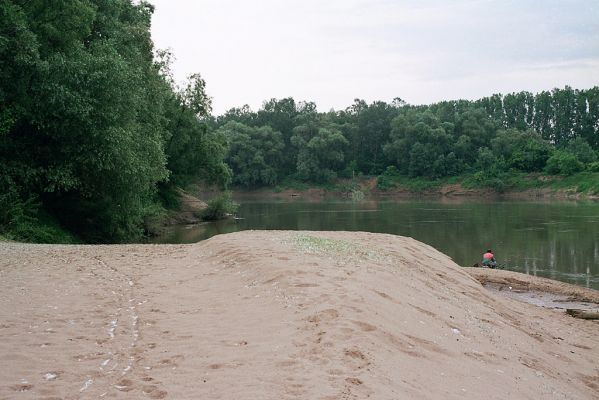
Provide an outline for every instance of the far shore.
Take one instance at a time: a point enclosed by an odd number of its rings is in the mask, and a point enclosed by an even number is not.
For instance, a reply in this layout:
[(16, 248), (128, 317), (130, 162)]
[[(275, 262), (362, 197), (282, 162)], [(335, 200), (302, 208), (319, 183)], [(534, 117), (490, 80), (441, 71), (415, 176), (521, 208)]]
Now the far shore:
[[(509, 189), (503, 192), (499, 192), (489, 188), (465, 188), (459, 184), (453, 184), (443, 185), (437, 188), (416, 191), (403, 187), (398, 187), (388, 190), (377, 189), (375, 178), (360, 180), (358, 189), (362, 194), (359, 200), (382, 200), (429, 199), (443, 199), (449, 201), (472, 200), (533, 200), (560, 201), (599, 200), (599, 194), (583, 193), (570, 189), (562, 189), (538, 188), (521, 190)], [(352, 199), (352, 191), (329, 188), (316, 187), (279, 189), (270, 187), (249, 189), (241, 187), (233, 187), (233, 196), (239, 200), (258, 199), (302, 200), (315, 201), (331, 198), (341, 198)], [(218, 190), (206, 188), (202, 188), (197, 190), (201, 199), (213, 197), (217, 194)]]

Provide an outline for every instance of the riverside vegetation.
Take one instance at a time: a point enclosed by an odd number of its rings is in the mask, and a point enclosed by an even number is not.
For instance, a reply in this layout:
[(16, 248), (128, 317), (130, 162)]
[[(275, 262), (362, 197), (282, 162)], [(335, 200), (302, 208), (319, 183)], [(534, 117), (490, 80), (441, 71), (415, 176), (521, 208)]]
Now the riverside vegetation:
[(153, 7), (147, 2), (87, 0), (56, 2), (38, 1), (3, 1), (0, 5), (0, 220), (0, 235), (18, 240), (51, 242), (56, 241), (115, 242), (137, 240), (143, 233), (144, 221), (176, 205), (175, 187), (199, 180), (224, 185), (230, 180), (230, 171), (224, 162), (227, 142), (206, 124), (211, 108), (211, 100), (205, 93), (205, 83), (199, 75), (192, 75), (183, 87), (176, 86), (169, 69), (171, 54), (155, 50), (150, 35), (150, 26)]
[[(89, 0), (68, 1), (52, 5), (47, 2), (8, 0), (0, 6), (0, 238), (45, 242), (118, 242), (139, 240), (144, 234), (144, 224), (177, 207), (177, 188), (195, 182), (248, 188), (330, 184), (340, 177), (377, 176), (381, 190), (406, 182), (418, 189), (445, 182), (462, 182), (465, 186), (504, 189), (551, 185), (592, 193), (599, 193), (599, 87), (580, 90), (567, 87), (534, 94), (527, 92), (494, 95), (474, 101), (445, 101), (430, 105), (411, 105), (396, 97), (392, 102), (356, 100), (345, 110), (318, 112), (313, 102), (297, 102), (292, 98), (270, 99), (256, 112), (245, 106), (232, 109), (219, 116), (211, 116), (211, 99), (206, 93), (206, 84), (199, 74), (193, 74), (181, 88), (170, 73), (171, 53), (155, 49), (149, 34), (153, 7), (146, 2)], [(226, 214), (234, 204), (226, 198), (217, 202), (214, 218)]]
[(397, 97), (391, 104), (376, 100), (370, 104), (358, 99), (346, 110), (317, 113), (315, 103), (297, 102), (292, 98), (268, 100), (256, 113), (246, 106), (232, 109), (214, 120), (215, 129), (228, 139), (229, 146), (226, 160), (233, 172), (233, 183), (243, 187), (291, 187), (300, 188), (312, 185), (330, 186), (337, 178), (352, 178), (362, 175), (378, 176), (378, 188), (385, 190), (400, 184), (417, 191), (447, 183), (461, 183), (467, 187), (491, 187), (498, 191), (536, 187), (571, 188), (586, 193), (599, 193), (599, 86), (584, 91), (567, 87), (535, 94), (524, 92), (492, 96), (473, 101), (445, 101), (430, 105), (409, 105)]

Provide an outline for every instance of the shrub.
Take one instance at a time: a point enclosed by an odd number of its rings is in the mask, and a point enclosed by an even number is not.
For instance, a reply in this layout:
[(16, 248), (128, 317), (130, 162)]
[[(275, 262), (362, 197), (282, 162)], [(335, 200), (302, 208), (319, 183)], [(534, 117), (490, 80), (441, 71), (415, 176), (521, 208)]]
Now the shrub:
[(558, 150), (548, 159), (545, 170), (548, 174), (570, 175), (583, 170), (584, 166), (578, 159), (574, 154), (564, 151)]
[(587, 170), (591, 172), (599, 172), (599, 161), (595, 162), (594, 162), (587, 165)]
[(566, 147), (566, 151), (576, 156), (579, 161), (583, 163), (592, 163), (597, 160), (597, 156), (592, 148), (584, 138), (579, 137), (569, 141)]
[(56, 220), (40, 209), (40, 205), (33, 196), (26, 200), (22, 200), (14, 188), (9, 188), (6, 192), (0, 194), (0, 235), (5, 239), (9, 239), (27, 242), (44, 243), (71, 243), (78, 242), (76, 238), (65, 230)]
[(467, 188), (486, 187), (494, 189), (496, 192), (501, 193), (505, 191), (509, 186), (505, 181), (509, 177), (508, 173), (502, 172), (493, 166), (486, 170), (479, 171), (467, 178), (462, 183), (462, 185)]
[(399, 170), (394, 166), (388, 166), (382, 174), (377, 177), (377, 185), (379, 189), (384, 190), (388, 190), (396, 186), (400, 176)]
[(235, 213), (238, 208), (238, 204), (233, 201), (232, 197), (231, 192), (228, 191), (223, 193), (219, 196), (213, 199), (208, 202), (208, 207), (203, 211), (202, 218), (204, 220), (210, 221), (219, 220), (224, 218), (231, 214)]

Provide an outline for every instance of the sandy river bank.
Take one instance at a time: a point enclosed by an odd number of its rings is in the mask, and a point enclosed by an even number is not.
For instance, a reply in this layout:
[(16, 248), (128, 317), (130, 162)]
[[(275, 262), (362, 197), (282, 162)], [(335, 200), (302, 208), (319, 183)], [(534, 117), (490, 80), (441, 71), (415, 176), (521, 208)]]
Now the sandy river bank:
[[(0, 243), (0, 399), (159, 398), (180, 399), (586, 399), (599, 398), (599, 322), (574, 319), (559, 311), (538, 307), (495, 295), (443, 254), (415, 240), (390, 235), (349, 232), (285, 232), (247, 231), (215, 237), (194, 245), (63, 246)], [(596, 292), (583, 290), (586, 296), (596, 296)]]

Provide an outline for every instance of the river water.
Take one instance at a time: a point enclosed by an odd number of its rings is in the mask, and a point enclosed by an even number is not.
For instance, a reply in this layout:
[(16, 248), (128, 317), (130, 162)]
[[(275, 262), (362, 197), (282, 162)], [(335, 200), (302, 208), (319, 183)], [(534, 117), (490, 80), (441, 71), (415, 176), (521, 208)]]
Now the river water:
[(479, 261), (487, 248), (492, 248), (502, 268), (555, 279), (599, 290), (599, 202), (536, 202), (449, 200), (366, 201), (358, 202), (327, 200), (317, 202), (268, 200), (264, 201), (242, 201), (237, 215), (240, 219), (189, 226), (176, 227), (154, 241), (160, 243), (193, 243), (218, 234), (250, 229), (287, 230), (340, 230), (388, 233), (411, 237), (428, 244), (448, 255), (459, 265), (470, 266)]

